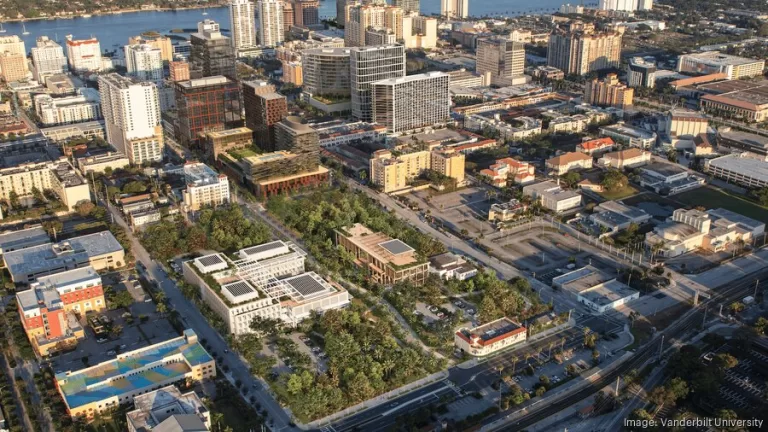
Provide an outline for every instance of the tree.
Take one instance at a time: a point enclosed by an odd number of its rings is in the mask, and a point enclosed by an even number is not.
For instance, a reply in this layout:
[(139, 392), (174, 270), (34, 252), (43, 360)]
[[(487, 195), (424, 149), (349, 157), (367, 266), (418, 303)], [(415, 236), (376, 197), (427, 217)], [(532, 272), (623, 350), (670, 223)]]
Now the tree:
[(561, 182), (570, 188), (572, 188), (582, 179), (579, 173), (574, 171), (570, 171), (565, 174), (560, 176)]
[(122, 188), (122, 193), (134, 193), (132, 194), (140, 193), (144, 193), (147, 189), (147, 185), (143, 182), (134, 180), (125, 184)]
[(604, 174), (600, 184), (608, 191), (617, 191), (623, 189), (628, 185), (629, 181), (626, 175), (624, 175), (620, 170), (611, 169)]
[(19, 197), (15, 190), (11, 190), (9, 193), (8, 198), (8, 204), (9, 202), (10, 207), (15, 209), (21, 206), (20, 205)]
[(118, 292), (112, 297), (110, 302), (111, 304), (111, 309), (126, 308), (130, 306), (134, 302), (133, 298), (129, 292), (124, 290)]
[(721, 353), (716, 355), (714, 359), (714, 363), (719, 369), (724, 370), (730, 369), (737, 366), (739, 362), (737, 358), (727, 353)]
[(81, 217), (87, 217), (92, 213), (96, 206), (90, 201), (83, 201), (75, 205), (75, 209)]
[(162, 315), (166, 314), (168, 310), (168, 309), (165, 303), (161, 302), (158, 302), (156, 305), (156, 312)]
[(763, 317), (759, 317), (757, 321), (755, 322), (754, 327), (756, 332), (760, 335), (764, 335), (766, 330), (767, 327), (768, 329), (768, 320), (767, 320)]
[(258, 334), (265, 335), (272, 337), (276, 337), (279, 331), (282, 327), (282, 322), (278, 319), (268, 318), (259, 316), (255, 316), (252, 320), (249, 326), (251, 330), (252, 330)]
[(670, 149), (667, 153), (667, 157), (670, 162), (677, 163), (678, 161), (678, 154), (676, 150), (674, 149)]

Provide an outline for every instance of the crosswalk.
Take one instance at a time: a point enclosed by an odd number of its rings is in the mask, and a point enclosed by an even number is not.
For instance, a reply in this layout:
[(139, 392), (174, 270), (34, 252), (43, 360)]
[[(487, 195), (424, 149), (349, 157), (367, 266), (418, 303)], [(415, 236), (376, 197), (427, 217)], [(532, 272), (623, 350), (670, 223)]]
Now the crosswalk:
[(457, 395), (457, 396), (461, 396), (462, 394), (461, 389), (455, 384), (451, 381), (446, 379), (442, 381), (443, 384), (454, 391)]

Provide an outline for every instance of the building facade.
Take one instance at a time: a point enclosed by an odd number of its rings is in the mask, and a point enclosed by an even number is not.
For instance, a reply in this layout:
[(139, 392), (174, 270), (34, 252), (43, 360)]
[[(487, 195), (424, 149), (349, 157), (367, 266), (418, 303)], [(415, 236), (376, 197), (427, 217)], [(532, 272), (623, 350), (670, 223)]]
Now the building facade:
[(27, 60), (25, 56), (20, 54), (16, 54), (8, 52), (0, 53), (0, 77), (7, 83), (18, 81), (21, 81), (27, 78), (28, 72)]
[(525, 53), (524, 44), (520, 42), (516, 42), (498, 37), (499, 38), (478, 39), (477, 43), (476, 70), (480, 75), (485, 77), (486, 82), (493, 85), (505, 86), (511, 84), (511, 77), (518, 77), (523, 75), (525, 67)]
[(250, 0), (231, 0), (229, 4), (229, 9), (231, 28), (231, 38), (233, 46), (236, 52), (240, 52), (243, 50), (251, 49), (257, 45), (256, 35), (255, 14), (254, 3)]
[(215, 207), (230, 202), (230, 194), (229, 181), (226, 175), (217, 173), (203, 163), (198, 162), (196, 163), (188, 163), (183, 166), (183, 174), (186, 183), (186, 187), (182, 192), (183, 202), (183, 206), (186, 211), (198, 211), (205, 207)]
[(79, 94), (72, 96), (54, 98), (49, 95), (45, 94), (35, 96), (34, 100), (35, 110), (39, 118), (42, 125), (49, 126), (78, 123), (102, 118), (102, 109), (99, 94), (96, 90), (88, 88), (77, 89)]
[(178, 112), (178, 130), (176, 134), (177, 140), (184, 146), (194, 146), (199, 144), (200, 135), (207, 132), (224, 130), (241, 122), (239, 103), (239, 91), (237, 83), (224, 76), (215, 76), (175, 83), (176, 104)]
[(655, 87), (655, 81), (656, 67), (655, 63), (645, 60), (640, 57), (633, 57), (628, 62), (626, 71), (627, 75), (627, 80), (629, 87), (644, 87), (651, 88)]
[(458, 19), (465, 18), (469, 16), (469, 0), (441, 0), (441, 7), (440, 11), (441, 16), (451, 19)]
[(42, 84), (45, 84), (46, 78), (53, 75), (66, 73), (68, 69), (67, 64), (67, 59), (64, 54), (64, 50), (61, 45), (45, 36), (37, 37), (36, 46), (31, 49), (33, 67), (35, 79)]
[(388, 79), (372, 83), (372, 95), (373, 121), (385, 126), (389, 132), (402, 132), (420, 128), (446, 124), (450, 118), (450, 109), (449, 76), (441, 72), (430, 72), (428, 73)]
[(246, 120), (246, 126), (254, 131), (254, 143), (261, 149), (268, 152), (275, 150), (275, 125), (286, 117), (288, 113), (287, 102), (286, 97), (275, 92), (269, 93), (260, 93), (247, 83), (243, 83)]
[(259, 0), (257, 3), (257, 8), (259, 19), (259, 31), (258, 29), (259, 43), (261, 46), (272, 47), (279, 45), (284, 39), (285, 30), (284, 28), (283, 3), (278, 0)]
[(482, 357), (523, 342), (527, 339), (527, 329), (508, 318), (504, 317), (471, 329), (463, 328), (456, 332), (454, 338), (455, 346), (464, 353), (477, 357)]
[(67, 55), (70, 70), (76, 73), (98, 72), (102, 70), (102, 61), (101, 48), (98, 39), (94, 38), (79, 40), (74, 39), (72, 35), (67, 35), (65, 45), (66, 45)]
[(218, 23), (207, 20), (198, 24), (198, 32), (191, 34), (190, 38), (191, 46), (189, 58), (191, 78), (196, 78), (224, 76), (233, 80), (237, 78), (235, 62), (236, 56), (235, 50), (229, 38), (221, 34)]
[(373, 117), (372, 96), (372, 83), (392, 78), (400, 78), (406, 76), (405, 63), (405, 51), (403, 46), (392, 45), (385, 46), (354, 48), (350, 49), (350, 78), (352, 115), (361, 121), (372, 122)]
[(137, 45), (126, 45), (124, 49), (125, 55), (126, 66), (128, 74), (140, 80), (160, 83), (163, 78), (163, 66), (162, 51), (147, 44), (141, 44)]
[(736, 80), (747, 77), (752, 77), (762, 75), (765, 65), (765, 60), (759, 60), (723, 54), (717, 51), (710, 51), (706, 52), (681, 55), (678, 60), (677, 71), (700, 74), (705, 75), (719, 73), (725, 73), (728, 80)]
[(556, 31), (550, 36), (547, 54), (547, 65), (557, 68), (568, 74), (582, 75), (598, 70), (619, 67), (622, 39), (622, 32), (596, 32), (593, 26), (575, 23), (567, 31)]
[(634, 90), (619, 82), (618, 78), (616, 74), (609, 74), (601, 80), (595, 79), (586, 82), (584, 88), (584, 102), (598, 106), (610, 106), (624, 109), (630, 107), (633, 101)]

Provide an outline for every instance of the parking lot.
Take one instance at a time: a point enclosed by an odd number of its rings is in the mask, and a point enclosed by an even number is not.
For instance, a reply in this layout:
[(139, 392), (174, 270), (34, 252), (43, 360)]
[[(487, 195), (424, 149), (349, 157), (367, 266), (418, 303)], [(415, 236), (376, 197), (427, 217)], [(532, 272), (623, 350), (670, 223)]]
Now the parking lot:
[(425, 210), (429, 209), (433, 216), (444, 221), (458, 232), (465, 229), (470, 237), (476, 237), (482, 233), (487, 235), (496, 229), (487, 221), (488, 213), (491, 205), (497, 201), (493, 198), (489, 199), (484, 188), (478, 187), (467, 187), (458, 191), (441, 194), (432, 195), (429, 190), (415, 192), (407, 196)]
[[(755, 367), (758, 363), (762, 365), (768, 362), (768, 356), (753, 349), (745, 355), (737, 355), (738, 363), (735, 367), (725, 370), (723, 383), (718, 390), (718, 395), (725, 404), (738, 411), (747, 411), (759, 409), (763, 403), (765, 394), (768, 389), (762, 367)], [(719, 351), (705, 354), (702, 359), (705, 363), (710, 362), (718, 352), (730, 352), (730, 347), (726, 344)]]
[(471, 321), (474, 325), (477, 308), (474, 305), (464, 300), (455, 299), (451, 302), (447, 302), (439, 305), (429, 305), (422, 302), (417, 302), (413, 311), (415, 316), (421, 316), (424, 323), (428, 325), (432, 323), (449, 317), (459, 311), (462, 311), (465, 321)]

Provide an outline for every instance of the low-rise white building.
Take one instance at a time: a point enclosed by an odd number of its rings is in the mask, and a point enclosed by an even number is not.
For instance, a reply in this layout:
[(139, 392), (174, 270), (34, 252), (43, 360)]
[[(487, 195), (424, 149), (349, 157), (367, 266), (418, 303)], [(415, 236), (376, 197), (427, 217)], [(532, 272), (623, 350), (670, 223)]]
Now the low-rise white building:
[(478, 132), (489, 130), (497, 132), (500, 138), (504, 141), (520, 140), (532, 136), (542, 134), (542, 125), (541, 121), (530, 117), (519, 117), (512, 119), (510, 123), (502, 120), (500, 113), (493, 113), (493, 115), (473, 114), (466, 116), (464, 125), (467, 130)]
[(290, 243), (274, 241), (238, 251), (239, 259), (233, 261), (222, 254), (214, 254), (201, 257), (183, 263), (183, 273), (186, 281), (200, 288), (202, 300), (225, 321), (230, 333), (238, 335), (251, 332), (250, 323), (256, 317), (279, 319), (292, 326), (309, 316), (312, 311), (322, 311), (343, 307), (349, 303), (349, 293), (338, 285), (329, 283), (313, 272), (304, 272), (305, 252)]
[(674, 195), (692, 189), (699, 187), (705, 183), (705, 179), (694, 174), (677, 165), (670, 163), (656, 162), (641, 167), (640, 184), (644, 187), (648, 187), (652, 189), (657, 193), (664, 195)]
[(626, 228), (632, 223), (639, 224), (645, 223), (653, 217), (641, 209), (623, 204), (615, 201), (606, 201), (595, 207), (589, 218), (593, 223), (606, 228), (608, 233), (614, 233)]
[(607, 126), (600, 128), (600, 134), (603, 136), (611, 137), (618, 143), (646, 149), (650, 148), (656, 143), (657, 139), (656, 133), (643, 129), (626, 125), (622, 123), (618, 123), (616, 124)]
[(519, 324), (506, 317), (505, 317), (471, 329), (463, 328), (456, 332), (454, 338), (454, 342), (456, 347), (463, 352), (476, 357), (482, 357), (523, 342), (527, 339), (527, 329)]
[(471, 265), (463, 258), (449, 252), (430, 258), (430, 263), (429, 272), (435, 274), (436, 274), (442, 278), (449, 279), (465, 280), (475, 276), (478, 272), (477, 268)]
[(130, 166), (130, 162), (127, 157), (123, 153), (114, 151), (94, 152), (88, 151), (83, 155), (76, 156), (76, 163), (78, 168), (83, 175), (87, 175), (89, 172), (98, 173), (103, 173), (108, 169), (113, 171), (119, 169), (125, 168)]
[(35, 96), (34, 101), (35, 110), (43, 126), (50, 126), (82, 122), (100, 119), (102, 117), (100, 97), (97, 90), (89, 88), (79, 88), (76, 96), (70, 96), (55, 98), (47, 94), (43, 94)]
[(569, 152), (546, 160), (546, 166), (554, 175), (563, 175), (572, 170), (589, 169), (593, 167), (593, 159), (591, 155), (588, 155), (581, 152)]
[(183, 206), (186, 211), (197, 211), (206, 206), (216, 206), (228, 203), (230, 200), (230, 191), (228, 177), (223, 174), (218, 174), (206, 164), (199, 162), (185, 164), (177, 169), (166, 170), (166, 173), (182, 175), (185, 179), (186, 183), (186, 188), (182, 191), (183, 201)]
[(631, 148), (629, 149), (604, 154), (598, 161), (598, 165), (607, 168), (615, 168), (621, 170), (627, 168), (634, 168), (648, 164), (651, 160), (651, 153), (637, 148)]
[(552, 280), (553, 287), (576, 296), (578, 302), (596, 312), (601, 313), (614, 309), (635, 299), (639, 298), (639, 292), (620, 282), (614, 277), (603, 272), (592, 266), (587, 266), (556, 277)]
[(523, 195), (530, 196), (535, 200), (540, 200), (543, 207), (556, 212), (563, 212), (577, 208), (582, 204), (582, 196), (574, 190), (563, 190), (557, 183), (550, 181), (545, 181), (535, 184), (524, 186), (523, 191)]

